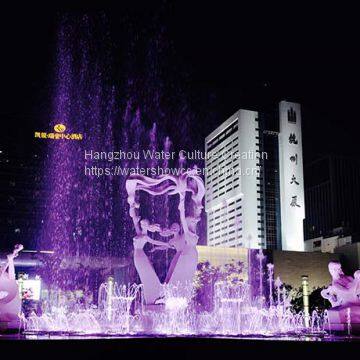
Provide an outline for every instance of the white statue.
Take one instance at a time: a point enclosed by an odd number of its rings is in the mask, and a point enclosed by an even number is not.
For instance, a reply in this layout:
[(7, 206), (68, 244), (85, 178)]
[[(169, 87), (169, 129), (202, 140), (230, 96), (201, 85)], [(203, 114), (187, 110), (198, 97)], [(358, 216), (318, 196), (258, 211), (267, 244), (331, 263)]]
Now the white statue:
[(19, 320), (19, 316), (21, 311), (21, 301), (15, 273), (14, 259), (23, 248), (23, 245), (16, 245), (13, 253), (8, 255), (6, 264), (0, 268), (0, 322), (7, 323), (15, 322)]
[(333, 307), (351, 305), (360, 305), (360, 269), (354, 273), (354, 277), (350, 276), (346, 276), (343, 272), (342, 268), (340, 263), (331, 261), (328, 266), (329, 270), (332, 277), (332, 282), (330, 286), (322, 291), (321, 294), (324, 298), (328, 299)]
[[(129, 178), (126, 183), (126, 187), (128, 195), (128, 202), (130, 206), (129, 212), (134, 224), (135, 229), (137, 234), (134, 239), (134, 263), (144, 288), (144, 295), (146, 304), (154, 304), (159, 302), (162, 296), (161, 291), (162, 287), (159, 279), (143, 248), (147, 242), (152, 243), (156, 247), (151, 251), (164, 250), (171, 248), (175, 249), (176, 253), (169, 267), (165, 281), (165, 284), (175, 285), (185, 287), (192, 283), (198, 260), (198, 256), (196, 248), (198, 237), (196, 233), (196, 227), (200, 219), (203, 207), (202, 202), (205, 192), (204, 184), (200, 177), (196, 174), (196, 170), (191, 170), (178, 177), (170, 175), (165, 175), (155, 179), (144, 176), (135, 175)], [(177, 223), (172, 224), (169, 228), (162, 228), (157, 224), (150, 224), (148, 220), (139, 218), (138, 211), (140, 204), (136, 202), (136, 191), (144, 191), (154, 196), (166, 194), (169, 195), (179, 195), (179, 204), (178, 208), (180, 216), (180, 225)], [(191, 193), (191, 199), (192, 215), (185, 216), (185, 200), (187, 192)], [(148, 236), (148, 232), (158, 232), (161, 237), (172, 237), (168, 242), (153, 240)]]
[(329, 300), (333, 308), (329, 310), (329, 318), (331, 323), (344, 324), (348, 321), (347, 317), (350, 308), (351, 316), (351, 323), (360, 323), (360, 270), (358, 270), (354, 273), (354, 277), (345, 275), (343, 271), (340, 263), (332, 261), (328, 264), (329, 271), (332, 277), (332, 284), (321, 292), (322, 297)]
[(154, 304), (159, 297), (160, 292), (161, 288), (161, 284), (159, 279), (153, 267), (144, 251), (144, 247), (147, 242), (151, 243), (165, 249), (170, 247), (165, 243), (151, 239), (148, 235), (148, 231), (151, 232), (159, 231), (160, 227), (156, 225), (151, 226), (148, 220), (145, 219), (140, 221), (141, 233), (136, 235), (133, 240), (134, 250), (134, 263), (139, 275), (141, 281), (144, 286), (144, 295), (146, 303), (150, 304)]

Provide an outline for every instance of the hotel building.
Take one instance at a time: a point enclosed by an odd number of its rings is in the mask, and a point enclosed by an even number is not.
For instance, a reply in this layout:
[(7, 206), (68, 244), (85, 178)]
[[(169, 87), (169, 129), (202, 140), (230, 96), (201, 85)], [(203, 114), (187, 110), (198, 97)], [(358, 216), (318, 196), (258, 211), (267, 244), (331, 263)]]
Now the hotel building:
[(303, 227), (304, 211), (304, 195), (301, 126), (301, 112), (299, 104), (282, 101), (273, 113), (240, 109), (210, 134), (205, 140), (205, 150), (210, 155), (206, 160), (206, 173), (205, 182), (206, 186), (205, 209), (207, 213), (207, 242), (209, 246), (259, 248), (266, 248), (299, 251), (304, 251)]

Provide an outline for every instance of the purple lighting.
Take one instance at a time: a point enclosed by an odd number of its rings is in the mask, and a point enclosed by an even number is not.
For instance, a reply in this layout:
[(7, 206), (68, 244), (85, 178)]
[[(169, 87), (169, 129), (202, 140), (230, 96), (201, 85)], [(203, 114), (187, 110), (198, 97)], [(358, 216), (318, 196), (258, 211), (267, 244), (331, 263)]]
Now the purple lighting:
[[(137, 157), (126, 157), (115, 161), (104, 158), (95, 160), (83, 154), (94, 152), (107, 154), (119, 150), (129, 154), (145, 150), (155, 152), (194, 148), (190, 135), (190, 124), (194, 119), (187, 106), (167, 107), (163, 104), (163, 85), (158, 80), (158, 67), (151, 51), (148, 66), (150, 73), (143, 81), (132, 74), (126, 74), (126, 93), (113, 85), (107, 36), (99, 34), (93, 20), (85, 16), (79, 22), (66, 18), (62, 22), (59, 33), (53, 94), (53, 112), (47, 128), (63, 123), (70, 132), (84, 134), (81, 141), (46, 142), (47, 160), (43, 170), (46, 184), (46, 217), (40, 232), (39, 248), (54, 251), (46, 259), (41, 275), (47, 287), (48, 296), (41, 311), (32, 311), (24, 321), (26, 333), (108, 334), (137, 336), (146, 335), (236, 336), (322, 333), (327, 319), (326, 314), (312, 314), (314, 326), (311, 330), (306, 328), (304, 314), (293, 311), (288, 300), (289, 294), (279, 279), (274, 280), (274, 268), (262, 250), (248, 250), (249, 270), (240, 262), (215, 267), (208, 262), (198, 262), (198, 245), (205, 236), (204, 220), (204, 205), (205, 187), (200, 176), (196, 174), (196, 164), (184, 158), (164, 159)], [(121, 171), (134, 168), (188, 170), (179, 175), (119, 175)], [(95, 166), (105, 171), (102, 175), (91, 172)]]

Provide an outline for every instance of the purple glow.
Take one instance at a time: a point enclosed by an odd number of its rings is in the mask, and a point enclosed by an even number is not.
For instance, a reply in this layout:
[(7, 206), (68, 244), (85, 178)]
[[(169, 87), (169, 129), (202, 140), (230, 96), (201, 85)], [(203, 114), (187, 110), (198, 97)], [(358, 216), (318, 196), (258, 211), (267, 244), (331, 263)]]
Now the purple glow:
[[(142, 92), (134, 93), (138, 79), (128, 81), (129, 94), (124, 95), (112, 86), (101, 54), (107, 54), (105, 39), (93, 42), (93, 24), (86, 16), (78, 25), (65, 19), (59, 33), (53, 115), (49, 127), (62, 122), (72, 131), (85, 134), (82, 142), (57, 141), (48, 144), (48, 161), (45, 168), (47, 185), (47, 217), (44, 222), (39, 248), (54, 251), (54, 256), (47, 262), (43, 275), (51, 293), (48, 303), (42, 314), (31, 314), (26, 321), (26, 331), (31, 332), (60, 332), (87, 334), (176, 335), (242, 335), (261, 334), (268, 335), (306, 332), (303, 315), (294, 313), (288, 304), (286, 290), (275, 281), (277, 299), (272, 299), (273, 283), (267, 273), (266, 256), (256, 251), (249, 251), (250, 267), (248, 282), (234, 281), (230, 275), (242, 270), (242, 265), (230, 265), (225, 269), (214, 269), (206, 264), (199, 264), (194, 290), (192, 284), (188, 286), (191, 298), (183, 296), (176, 284), (163, 285), (164, 305), (144, 304), (144, 288), (140, 283), (133, 262), (132, 240), (135, 234), (128, 210), (125, 176), (84, 176), (84, 166), (91, 167), (94, 161), (84, 159), (85, 150), (110, 152), (117, 148), (126, 151), (174, 149), (178, 145), (188, 148), (188, 123), (195, 121), (185, 105), (176, 117), (162, 109), (160, 90), (156, 90), (151, 98)], [(178, 219), (177, 203), (167, 193), (155, 198), (145, 194), (136, 194), (137, 200), (141, 200), (141, 217), (167, 228)], [(124, 159), (120, 163), (121, 168), (158, 166), (165, 168), (176, 166), (183, 168), (189, 166), (185, 159), (165, 160)], [(149, 254), (149, 256), (162, 283), (175, 252), (170, 249), (162, 254)], [(145, 85), (162, 88), (158, 78), (156, 62), (150, 53), (150, 74)], [(326, 317), (314, 314), (318, 329), (322, 330)], [(66, 290), (80, 290), (84, 295), (81, 300), (72, 297)], [(172, 125), (172, 130), (172, 139), (165, 134)], [(103, 161), (96, 164), (106, 166), (109, 162)], [(200, 232), (205, 230), (199, 225)]]

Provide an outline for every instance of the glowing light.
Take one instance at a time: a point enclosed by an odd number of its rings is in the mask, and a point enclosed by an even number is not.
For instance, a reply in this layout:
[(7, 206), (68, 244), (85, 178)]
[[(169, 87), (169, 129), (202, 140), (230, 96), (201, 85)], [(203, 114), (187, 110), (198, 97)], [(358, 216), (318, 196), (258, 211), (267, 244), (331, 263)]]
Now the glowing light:
[(173, 297), (166, 299), (165, 306), (167, 310), (176, 311), (183, 309), (185, 309), (187, 306), (187, 299), (184, 297)]
[(32, 300), (36, 301), (40, 300), (41, 292), (41, 279), (37, 277), (38, 278), (32, 279), (22, 279), (21, 284), (22, 297), (27, 300)]
[(63, 124), (58, 124), (54, 126), (54, 128), (55, 132), (62, 133), (66, 130), (66, 126)]

